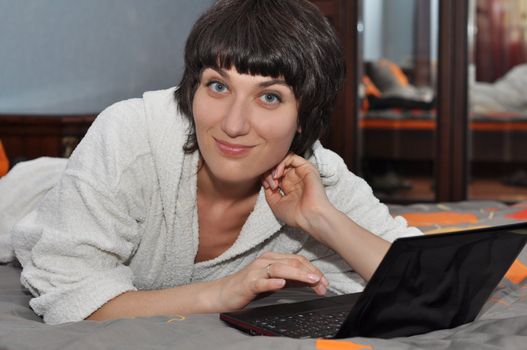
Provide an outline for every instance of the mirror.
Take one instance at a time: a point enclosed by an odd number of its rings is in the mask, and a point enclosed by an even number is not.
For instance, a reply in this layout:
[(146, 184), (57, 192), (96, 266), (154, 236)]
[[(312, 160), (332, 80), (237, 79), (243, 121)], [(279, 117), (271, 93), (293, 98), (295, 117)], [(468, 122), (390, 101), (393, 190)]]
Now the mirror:
[(438, 0), (368, 0), (362, 2), (362, 21), (358, 24), (361, 30), (362, 54), (362, 77), (359, 88), (361, 104), (359, 121), (361, 174), (373, 188), (376, 195), (386, 202), (395, 202), (434, 201), (434, 170), (436, 118), (435, 96), (438, 36)]
[(527, 43), (527, 0), (470, 0), (469, 37), (469, 151), (470, 171), (468, 195), (470, 199), (495, 199), (507, 202), (513, 202), (527, 199)]

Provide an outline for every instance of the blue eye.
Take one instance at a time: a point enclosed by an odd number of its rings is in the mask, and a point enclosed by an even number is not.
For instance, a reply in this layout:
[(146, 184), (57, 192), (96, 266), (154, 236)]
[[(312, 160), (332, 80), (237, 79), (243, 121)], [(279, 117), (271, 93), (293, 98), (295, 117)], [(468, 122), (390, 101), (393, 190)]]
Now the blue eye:
[(207, 84), (207, 86), (211, 88), (214, 92), (219, 93), (223, 93), (227, 91), (228, 90), (226, 85), (222, 83), (216, 81), (212, 81)]
[(275, 94), (270, 93), (266, 93), (260, 97), (261, 100), (267, 104), (277, 104), (281, 102), (281, 100), (279, 96)]

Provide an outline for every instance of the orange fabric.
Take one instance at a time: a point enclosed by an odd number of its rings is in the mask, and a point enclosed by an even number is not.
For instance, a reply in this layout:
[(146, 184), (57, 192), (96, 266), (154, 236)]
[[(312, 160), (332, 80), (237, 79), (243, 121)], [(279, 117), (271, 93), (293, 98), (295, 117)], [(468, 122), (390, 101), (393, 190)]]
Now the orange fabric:
[[(457, 232), (462, 231), (467, 229), (467, 227), (451, 226), (447, 226), (449, 227), (441, 227), (423, 231), (423, 233), (428, 234), (437, 234), (442, 233)], [(472, 226), (471, 224), (470, 229), (476, 229), (490, 227), (486, 225), (478, 225)]]
[(527, 122), (493, 122), (475, 121), (471, 121), (469, 126), (471, 130), (486, 131), (498, 131), (496, 130), (505, 131), (523, 131), (527, 130)]
[(453, 225), (467, 223), (475, 224), (479, 221), (476, 215), (471, 213), (461, 213), (445, 211), (446, 212), (418, 213), (406, 213), (401, 215), (408, 221), (409, 226), (428, 226), (437, 224), (438, 225)]
[(398, 65), (388, 60), (384, 59), (380, 59), (379, 62), (381, 65), (386, 66), (395, 77), (399, 83), (403, 86), (407, 86), (410, 84), (406, 75)]
[(367, 99), (363, 99), (361, 103), (361, 107), (360, 107), (363, 112), (365, 112), (369, 110), (369, 101)]
[[(379, 129), (377, 128), (394, 129), (436, 129), (436, 120), (414, 120), (409, 118), (407, 119), (392, 120), (382, 119), (365, 119), (361, 120), (361, 127)], [(475, 121), (470, 123), (470, 129), (477, 131), (487, 131), (491, 132), (496, 131), (522, 131), (527, 130), (527, 122), (487, 122)]]
[(505, 215), (505, 217), (514, 219), (519, 220), (527, 220), (527, 209), (525, 209), (509, 214)]
[(403, 120), (394, 120), (372, 119), (360, 119), (360, 125), (362, 128), (381, 129), (406, 129), (412, 130), (416, 129), (423, 130), (430, 130), (436, 128), (436, 120), (413, 120), (409, 119)]
[(367, 95), (371, 95), (377, 97), (381, 97), (381, 93), (380, 91), (371, 80), (368, 76), (364, 75), (362, 79), (362, 83), (364, 84), (365, 90), (365, 94)]
[(9, 161), (6, 154), (1, 140), (0, 141), (0, 177), (6, 175), (9, 169)]
[(315, 345), (318, 350), (371, 350), (374, 348), (370, 345), (365, 345), (349, 341), (339, 341), (327, 339), (317, 339)]
[(509, 269), (505, 276), (505, 278), (512, 282), (516, 284), (519, 284), (527, 278), (527, 266), (524, 265), (520, 260), (516, 259), (515, 261)]

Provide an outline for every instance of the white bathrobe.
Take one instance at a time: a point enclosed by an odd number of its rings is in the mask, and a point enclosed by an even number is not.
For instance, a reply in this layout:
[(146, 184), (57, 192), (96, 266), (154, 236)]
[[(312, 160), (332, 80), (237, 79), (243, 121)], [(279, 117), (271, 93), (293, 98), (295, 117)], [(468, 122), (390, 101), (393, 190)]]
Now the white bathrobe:
[[(188, 129), (188, 122), (178, 112), (173, 89), (145, 93), (142, 99), (133, 99), (115, 104), (101, 113), (71, 157), (57, 184), (45, 196), (36, 208), (13, 228), (11, 239), (17, 257), (23, 266), (21, 281), (35, 297), (29, 303), (37, 314), (43, 315), (45, 322), (55, 324), (84, 319), (109, 300), (126, 291), (167, 288), (199, 281), (217, 279), (240, 270), (265, 251), (303, 254), (326, 274), (332, 291), (339, 293), (360, 291), (365, 283), (341, 258), (300, 230), (285, 226), (274, 216), (261, 190), (254, 208), (233, 245), (221, 255), (211, 260), (195, 263), (199, 240), (199, 233), (196, 200), (196, 175), (199, 156), (197, 152), (188, 156), (182, 150)], [(319, 170), (329, 198), (335, 206), (365, 228), (391, 241), (398, 237), (420, 234), (416, 228), (408, 228), (404, 219), (391, 217), (386, 207), (373, 196), (371, 189), (363, 180), (349, 172), (339, 155), (323, 148), (317, 141), (311, 161)]]

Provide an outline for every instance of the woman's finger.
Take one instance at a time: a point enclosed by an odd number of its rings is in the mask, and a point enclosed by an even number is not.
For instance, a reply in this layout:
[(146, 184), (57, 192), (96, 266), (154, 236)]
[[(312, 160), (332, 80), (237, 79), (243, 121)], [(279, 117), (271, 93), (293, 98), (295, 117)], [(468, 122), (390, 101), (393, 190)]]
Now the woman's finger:
[[(272, 260), (280, 261), (284, 262), (285, 261), (289, 261), (289, 264), (293, 265), (296, 263), (301, 264), (302, 267), (311, 273), (320, 276), (320, 281), (326, 288), (330, 285), (327, 279), (324, 275), (323, 272), (310, 262), (308, 259), (301, 255), (295, 254), (287, 254), (272, 252), (268, 252), (261, 256), (263, 257), (265, 254), (265, 258)], [(295, 260), (295, 263), (291, 262)]]
[(311, 286), (315, 293), (322, 296), (326, 294), (328, 286), (328, 281), (320, 270), (313, 265), (303, 256), (294, 254), (287, 254), (271, 252), (266, 252), (260, 258), (256, 260), (255, 272), (260, 271), (255, 279), (255, 293), (260, 293), (263, 291), (270, 291), (277, 290), (283, 287), (280, 282), (265, 282), (265, 280), (270, 281), (278, 280), (283, 281), (292, 281), (293, 285), (297, 283), (304, 283)]
[[(321, 271), (315, 266), (305, 257), (301, 255), (297, 254), (289, 254), (273, 252), (266, 252), (260, 257), (270, 260), (275, 260), (284, 263), (288, 263), (292, 265), (297, 267), (302, 266), (308, 270), (317, 274), (321, 276), (323, 275), (322, 271)], [(300, 265), (294, 265), (298, 263)]]
[(312, 285), (317, 283), (321, 281), (321, 276), (310, 271), (304, 268), (300, 268), (280, 261), (273, 263), (269, 264), (265, 269), (264, 273), (264, 277), (270, 279), (274, 278), (278, 278), (295, 281), (302, 282)]
[(265, 189), (269, 189), (276, 190), (278, 187), (278, 181), (274, 179), (272, 173), (270, 172), (268, 173), (263, 175), (262, 178), (262, 185), (263, 185)]
[(272, 174), (274, 179), (278, 179), (282, 177), (284, 175), (284, 171), (286, 167), (293, 165), (294, 167), (293, 163), (296, 157), (303, 159), (293, 153), (289, 153), (275, 168)]
[(254, 281), (253, 292), (254, 294), (258, 294), (266, 292), (275, 291), (282, 289), (285, 286), (286, 282), (284, 279), (276, 278), (266, 279), (268, 278), (261, 278)]

